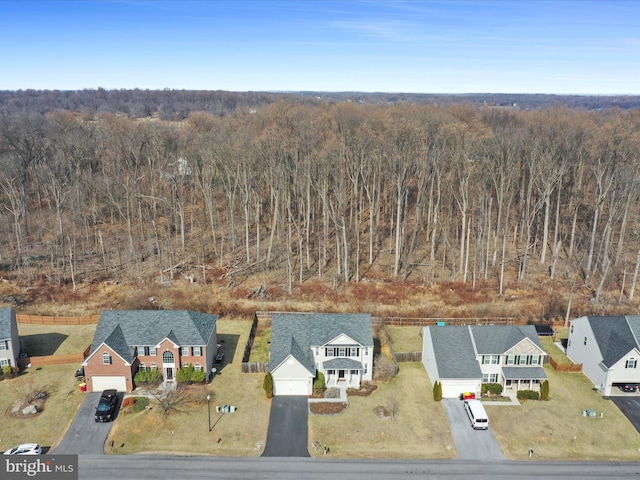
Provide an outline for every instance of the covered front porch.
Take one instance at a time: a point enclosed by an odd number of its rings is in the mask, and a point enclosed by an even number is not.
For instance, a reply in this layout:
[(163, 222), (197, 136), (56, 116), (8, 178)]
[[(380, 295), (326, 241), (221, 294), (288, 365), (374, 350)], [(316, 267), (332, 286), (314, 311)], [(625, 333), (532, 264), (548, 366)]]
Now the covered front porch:
[(359, 388), (362, 376), (362, 366), (361, 362), (352, 359), (344, 358), (337, 358), (323, 362), (323, 367), (325, 379), (325, 386), (330, 387), (355, 388)]
[(527, 390), (540, 391), (540, 384), (547, 379), (546, 375), (542, 367), (503, 367), (504, 387), (507, 390)]

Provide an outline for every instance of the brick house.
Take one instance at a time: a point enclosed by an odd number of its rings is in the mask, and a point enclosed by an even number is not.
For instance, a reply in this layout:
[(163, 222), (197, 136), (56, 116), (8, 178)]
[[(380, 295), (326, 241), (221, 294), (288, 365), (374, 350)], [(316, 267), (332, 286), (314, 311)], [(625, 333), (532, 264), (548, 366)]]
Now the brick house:
[(139, 370), (156, 369), (160, 370), (164, 381), (174, 381), (177, 370), (186, 364), (190, 364), (197, 370), (204, 370), (209, 381), (214, 357), (217, 352), (217, 316), (189, 311), (171, 311), (137, 310), (129, 311), (105, 310), (101, 314), (88, 356), (83, 363), (88, 391), (100, 391), (111, 388), (121, 391), (130, 391), (135, 388), (134, 377)]

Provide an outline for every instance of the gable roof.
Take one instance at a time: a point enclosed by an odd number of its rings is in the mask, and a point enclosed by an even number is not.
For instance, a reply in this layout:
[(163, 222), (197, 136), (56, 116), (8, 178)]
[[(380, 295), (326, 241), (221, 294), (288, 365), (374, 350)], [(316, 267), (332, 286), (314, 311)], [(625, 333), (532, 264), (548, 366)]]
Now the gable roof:
[(477, 355), (504, 354), (524, 339), (528, 339), (541, 350), (543, 350), (534, 325), (475, 325), (470, 327), (475, 344)]
[(0, 339), (4, 340), (12, 338), (13, 324), (13, 310), (10, 306), (6, 308), (0, 308)]
[(285, 313), (272, 315), (272, 320), (270, 354), (270, 370), (275, 369), (290, 355), (297, 359), (310, 373), (315, 374), (315, 364), (311, 347), (322, 346), (343, 334), (364, 346), (373, 347), (373, 338), (371, 324), (371, 318), (369, 314), (324, 314)]
[(596, 341), (599, 347), (603, 358), (602, 362), (607, 368), (611, 367), (634, 348), (640, 350), (638, 339), (640, 335), (640, 316), (588, 316), (587, 319), (590, 325)]
[(105, 310), (101, 314), (92, 343), (90, 354), (91, 356), (99, 346), (104, 343), (128, 361), (133, 360), (133, 347), (138, 345), (145, 346), (155, 346), (167, 337), (179, 346), (206, 346), (216, 326), (217, 316), (203, 313), (183, 310), (179, 311), (133, 310)]
[(477, 379), (482, 378), (482, 373), (474, 352), (474, 347), (470, 329), (466, 327), (454, 326), (434, 326), (432, 327), (424, 327), (430, 331), (432, 341), (432, 345), (439, 378), (444, 379), (465, 379), (470, 378)]

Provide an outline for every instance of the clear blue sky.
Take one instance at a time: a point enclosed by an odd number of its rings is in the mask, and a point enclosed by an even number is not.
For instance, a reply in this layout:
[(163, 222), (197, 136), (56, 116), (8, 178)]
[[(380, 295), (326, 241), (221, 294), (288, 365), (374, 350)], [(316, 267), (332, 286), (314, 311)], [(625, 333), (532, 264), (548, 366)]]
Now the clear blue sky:
[(89, 88), (194, 89), (244, 91), (351, 91), (374, 92), (462, 93), (640, 94), (640, 1), (521, 1), (517, 0), (487, 1), (168, 1), (146, 0), (96, 1), (61, 1), (0, 0), (0, 90), (35, 89), (65, 90)]

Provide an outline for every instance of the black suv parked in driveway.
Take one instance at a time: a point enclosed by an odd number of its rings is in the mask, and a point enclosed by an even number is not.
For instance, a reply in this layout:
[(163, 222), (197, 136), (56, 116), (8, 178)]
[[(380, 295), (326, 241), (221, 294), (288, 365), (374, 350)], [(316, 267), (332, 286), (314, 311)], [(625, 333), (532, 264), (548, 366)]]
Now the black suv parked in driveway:
[(112, 421), (115, 411), (117, 403), (117, 391), (114, 389), (109, 389), (102, 392), (99, 402), (96, 408), (95, 419), (96, 422), (105, 422)]

